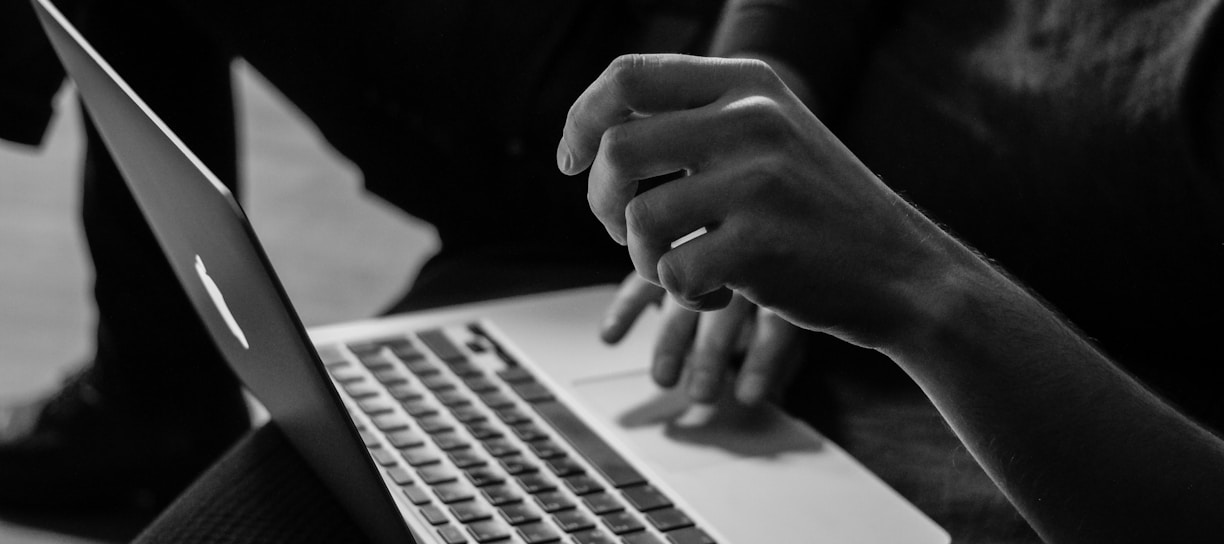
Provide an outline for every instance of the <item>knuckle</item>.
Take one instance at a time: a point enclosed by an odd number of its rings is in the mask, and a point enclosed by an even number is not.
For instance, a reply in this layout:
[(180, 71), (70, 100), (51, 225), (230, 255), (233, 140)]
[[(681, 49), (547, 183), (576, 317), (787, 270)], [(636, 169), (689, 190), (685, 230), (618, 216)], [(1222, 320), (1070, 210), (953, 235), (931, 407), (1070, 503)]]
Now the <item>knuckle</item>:
[(784, 84), (771, 65), (764, 61), (759, 59), (744, 59), (742, 69), (746, 80), (754, 86), (763, 90), (772, 91), (778, 91), (784, 88)]
[(648, 198), (638, 197), (630, 201), (627, 206), (625, 212), (626, 225), (628, 230), (641, 238), (649, 240), (654, 229), (655, 221), (655, 214), (654, 207)]
[(669, 258), (666, 254), (657, 265), (657, 271), (660, 282), (664, 288), (676, 298), (678, 302), (688, 301), (696, 295), (695, 290), (682, 269), (682, 265), (677, 263), (677, 259)]
[(735, 110), (738, 115), (738, 122), (752, 138), (771, 148), (775, 147), (780, 143), (787, 141), (791, 134), (790, 122), (783, 105), (773, 98), (761, 94), (757, 94), (742, 99), (737, 102)]
[(626, 125), (622, 124), (613, 126), (605, 130), (601, 137), (600, 146), (605, 164), (614, 176), (619, 175), (626, 165), (632, 164), (632, 137), (630, 128)]
[(647, 55), (637, 54), (625, 54), (614, 59), (605, 72), (603, 76), (611, 87), (617, 89), (634, 88), (638, 83), (643, 71), (650, 65)]

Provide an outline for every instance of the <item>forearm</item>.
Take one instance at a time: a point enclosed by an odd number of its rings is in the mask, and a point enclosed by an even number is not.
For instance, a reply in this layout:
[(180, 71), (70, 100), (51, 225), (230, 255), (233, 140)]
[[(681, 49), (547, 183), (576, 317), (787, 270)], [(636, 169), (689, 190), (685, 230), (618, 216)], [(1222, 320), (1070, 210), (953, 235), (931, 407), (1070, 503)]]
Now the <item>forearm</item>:
[(929, 288), (921, 299), (930, 312), (926, 325), (911, 331), (907, 338), (883, 349), (917, 381), (980, 463), (1043, 537), (1049, 542), (1198, 542), (1210, 535), (1224, 535), (1219, 508), (1224, 502), (1224, 443), (1136, 383), (1029, 293), (962, 247), (950, 267), (940, 273), (927, 274)]

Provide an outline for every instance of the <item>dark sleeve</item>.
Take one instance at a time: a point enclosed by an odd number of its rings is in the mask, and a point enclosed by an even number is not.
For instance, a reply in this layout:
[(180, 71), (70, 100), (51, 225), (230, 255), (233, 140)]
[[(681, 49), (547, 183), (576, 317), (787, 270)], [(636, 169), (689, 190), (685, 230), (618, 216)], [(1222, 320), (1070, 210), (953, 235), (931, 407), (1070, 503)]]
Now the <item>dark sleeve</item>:
[[(1224, 180), (1224, 6), (1224, 2), (1215, 0), (1207, 2), (1193, 15), (1187, 41), (1193, 45), (1190, 51), (1181, 57), (1187, 59), (1185, 69), (1185, 86), (1181, 94), (1183, 101), (1182, 116), (1186, 123), (1193, 154), (1214, 179), (1218, 192), (1220, 180)], [(1175, 73), (1181, 71), (1181, 67), (1177, 65)]]
[(64, 79), (63, 68), (42, 31), (29, 0), (2, 0), (0, 4), (0, 139), (31, 145), (40, 145), (53, 112), (53, 100)]
[(745, 54), (762, 54), (784, 62), (801, 74), (818, 101), (826, 110), (836, 107), (857, 81), (859, 73), (872, 46), (884, 29), (886, 19), (892, 15), (894, 1), (884, 0), (729, 0), (710, 52), (716, 56), (729, 56)]

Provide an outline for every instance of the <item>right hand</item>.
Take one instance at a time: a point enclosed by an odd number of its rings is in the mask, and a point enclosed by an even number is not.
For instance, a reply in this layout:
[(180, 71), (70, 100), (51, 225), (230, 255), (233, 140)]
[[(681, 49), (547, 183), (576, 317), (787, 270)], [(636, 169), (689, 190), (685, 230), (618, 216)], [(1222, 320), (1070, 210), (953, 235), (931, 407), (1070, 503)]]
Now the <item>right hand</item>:
[[(621, 56), (572, 106), (558, 151), (559, 169), (573, 175), (589, 167), (588, 197), (592, 209), (615, 240), (627, 245), (638, 274), (669, 291), (683, 306), (700, 311), (726, 307), (732, 301), (731, 290), (803, 327), (825, 331), (862, 346), (883, 347), (922, 323), (927, 309), (922, 298), (932, 283), (949, 281), (949, 238), (879, 180), (789, 91), (766, 64), (757, 61), (701, 58), (672, 55)], [(682, 169), (691, 174), (637, 195), (638, 181)], [(671, 242), (704, 226), (708, 233), (673, 249)]]

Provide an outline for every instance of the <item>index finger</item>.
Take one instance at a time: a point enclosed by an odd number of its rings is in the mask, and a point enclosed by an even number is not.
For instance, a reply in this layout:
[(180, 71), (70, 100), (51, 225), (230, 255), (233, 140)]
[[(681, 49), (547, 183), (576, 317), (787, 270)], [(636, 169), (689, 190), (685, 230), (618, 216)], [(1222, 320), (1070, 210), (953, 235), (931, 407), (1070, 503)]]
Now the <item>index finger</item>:
[(773, 74), (763, 62), (744, 59), (707, 58), (672, 54), (626, 55), (618, 58), (584, 91), (570, 108), (557, 152), (558, 168), (567, 175), (577, 174), (589, 167), (596, 156), (602, 135), (609, 128), (627, 121), (634, 114), (649, 115), (662, 112), (696, 108), (715, 102), (729, 90), (738, 86), (747, 78), (758, 78), (763, 72)]

